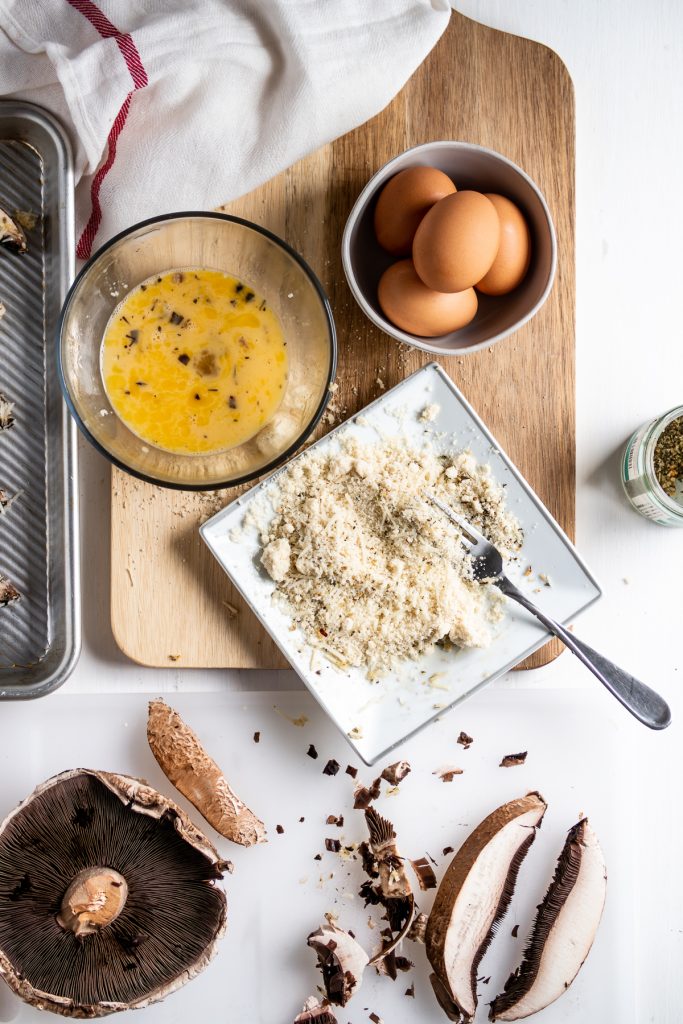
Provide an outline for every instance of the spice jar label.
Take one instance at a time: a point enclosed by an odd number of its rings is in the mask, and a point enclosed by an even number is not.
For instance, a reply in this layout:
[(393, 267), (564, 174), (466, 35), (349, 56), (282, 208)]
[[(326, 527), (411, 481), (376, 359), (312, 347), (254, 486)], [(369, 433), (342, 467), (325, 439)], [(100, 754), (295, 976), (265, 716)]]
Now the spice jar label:
[[(683, 506), (671, 492), (671, 488), (662, 486), (661, 478), (661, 441), (671, 429), (683, 422), (683, 408), (673, 410), (663, 416), (645, 424), (634, 433), (626, 445), (621, 466), (622, 482), (626, 496), (632, 505), (640, 514), (654, 522), (666, 526), (683, 526)], [(683, 463), (683, 449), (679, 454)], [(666, 452), (672, 447), (669, 443)]]

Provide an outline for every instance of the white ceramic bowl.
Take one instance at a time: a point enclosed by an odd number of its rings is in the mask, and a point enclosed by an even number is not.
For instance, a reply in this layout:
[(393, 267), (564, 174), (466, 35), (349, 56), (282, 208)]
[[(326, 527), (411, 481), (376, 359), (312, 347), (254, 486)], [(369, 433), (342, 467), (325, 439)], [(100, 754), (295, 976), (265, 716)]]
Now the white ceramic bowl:
[[(554, 227), (545, 199), (537, 186), (524, 171), (501, 154), (481, 146), (458, 141), (436, 141), (417, 146), (392, 159), (372, 177), (361, 193), (348, 218), (342, 241), (342, 261), (347, 280), (356, 300), (366, 315), (382, 330), (399, 341), (434, 354), (447, 355), (479, 351), (504, 338), (522, 326), (540, 309), (550, 292), (556, 271), (557, 247)], [(509, 295), (494, 297), (479, 294), (479, 309), (473, 321), (460, 330), (435, 338), (425, 338), (405, 332), (391, 323), (383, 314), (377, 299), (377, 287), (381, 274), (397, 259), (381, 248), (375, 237), (373, 223), (376, 200), (383, 185), (399, 171), (416, 166), (434, 166), (450, 176), (459, 190), (467, 189), (504, 194), (520, 207), (529, 224), (532, 240), (531, 264), (523, 282)]]

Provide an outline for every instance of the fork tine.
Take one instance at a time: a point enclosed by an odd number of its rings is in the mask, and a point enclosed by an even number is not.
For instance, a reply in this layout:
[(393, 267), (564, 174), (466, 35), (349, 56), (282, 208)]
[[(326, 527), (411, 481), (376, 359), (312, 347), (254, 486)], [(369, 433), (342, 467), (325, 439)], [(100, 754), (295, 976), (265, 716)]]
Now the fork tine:
[(423, 492), (426, 499), (441, 511), (453, 522), (459, 526), (464, 536), (471, 545), (475, 545), (485, 540), (467, 521), (456, 513), (448, 506), (435, 496), (428, 492)]

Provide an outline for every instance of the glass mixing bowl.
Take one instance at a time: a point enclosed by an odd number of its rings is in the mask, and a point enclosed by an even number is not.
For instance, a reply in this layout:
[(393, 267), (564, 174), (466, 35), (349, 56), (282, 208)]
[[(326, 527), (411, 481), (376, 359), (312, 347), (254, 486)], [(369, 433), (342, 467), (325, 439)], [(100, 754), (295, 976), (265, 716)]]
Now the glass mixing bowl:
[[(235, 486), (268, 472), (289, 457), (307, 438), (323, 414), (336, 368), (336, 333), (329, 303), (318, 279), (302, 258), (282, 240), (258, 225), (236, 217), (214, 213), (190, 212), (163, 216), (139, 223), (109, 241), (82, 268), (67, 296), (60, 320), (58, 343), (60, 377), (67, 404), (87, 439), (116, 466), (148, 482), (185, 490), (209, 490)], [(105, 391), (100, 368), (101, 343), (110, 315), (130, 291), (149, 277), (177, 268), (206, 267), (238, 277), (263, 296), (280, 319), (287, 345), (289, 368), (286, 390), (277, 414), (251, 439), (234, 448), (219, 453), (175, 454), (153, 446), (134, 434), (115, 413)]]

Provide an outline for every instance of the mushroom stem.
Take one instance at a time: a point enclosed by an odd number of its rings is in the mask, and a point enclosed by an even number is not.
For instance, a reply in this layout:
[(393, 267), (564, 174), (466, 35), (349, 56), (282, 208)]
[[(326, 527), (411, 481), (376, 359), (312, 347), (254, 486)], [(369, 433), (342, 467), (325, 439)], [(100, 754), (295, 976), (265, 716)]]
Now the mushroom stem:
[(119, 872), (107, 867), (94, 867), (82, 871), (76, 875), (65, 892), (57, 919), (58, 924), (65, 930), (71, 930), (78, 939), (96, 933), (116, 920), (124, 908), (128, 894), (128, 887), (124, 877)]

